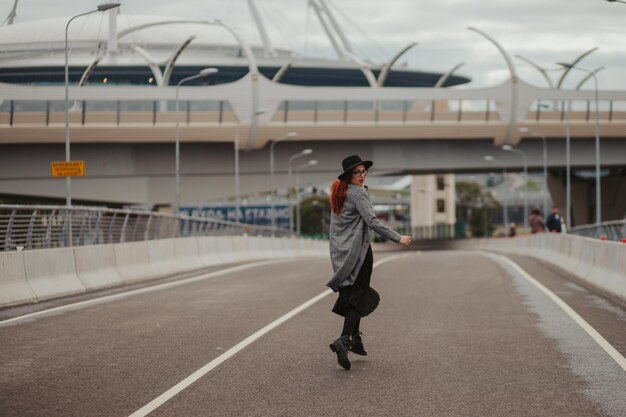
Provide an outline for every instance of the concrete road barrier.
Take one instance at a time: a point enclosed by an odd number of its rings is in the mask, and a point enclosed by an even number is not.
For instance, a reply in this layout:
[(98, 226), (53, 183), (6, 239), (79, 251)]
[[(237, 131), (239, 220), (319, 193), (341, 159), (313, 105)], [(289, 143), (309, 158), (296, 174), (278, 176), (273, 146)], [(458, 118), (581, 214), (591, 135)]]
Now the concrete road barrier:
[(452, 246), (461, 249), (468, 249), (489, 250), (506, 254), (518, 254), (533, 257), (554, 265), (576, 276), (598, 290), (618, 299), (626, 303), (626, 245), (618, 242), (604, 241), (580, 236), (560, 234), (539, 234), (528, 236), (509, 238), (472, 239), (454, 242)]
[(218, 265), (225, 263), (220, 254), (218, 246), (218, 238), (211, 236), (206, 237), (200, 237), (196, 238), (197, 242), (199, 259), (202, 265), (206, 267)]
[(74, 252), (72, 248), (55, 248), (53, 249), (44, 249), (28, 251), (23, 251), (25, 271), (28, 283), (39, 301), (55, 297), (82, 293), (87, 290), (80, 280), (76, 272), (74, 256)]
[(125, 283), (130, 283), (150, 279), (156, 277), (157, 273), (153, 269), (150, 260), (147, 242), (132, 242), (115, 244), (114, 248), (116, 263), (118, 271)]
[(87, 290), (91, 290), (105, 288), (123, 284), (124, 281), (117, 268), (114, 247), (114, 244), (96, 245), (73, 247), (77, 275), (84, 286)]
[(302, 239), (238, 236), (216, 236), (208, 237), (169, 239), (67, 248), (46, 249), (21, 252), (0, 252), (0, 306), (15, 305), (119, 285), (139, 282), (201, 269), (209, 266), (253, 260), (297, 256), (328, 254), (328, 243)]
[(24, 263), (23, 252), (0, 252), (0, 307), (36, 301), (36, 295), (28, 284), (24, 267)]
[(189, 271), (201, 269), (205, 266), (200, 257), (198, 247), (198, 240), (194, 237), (188, 237), (184, 238), (174, 239), (174, 251), (175, 257), (182, 271)]

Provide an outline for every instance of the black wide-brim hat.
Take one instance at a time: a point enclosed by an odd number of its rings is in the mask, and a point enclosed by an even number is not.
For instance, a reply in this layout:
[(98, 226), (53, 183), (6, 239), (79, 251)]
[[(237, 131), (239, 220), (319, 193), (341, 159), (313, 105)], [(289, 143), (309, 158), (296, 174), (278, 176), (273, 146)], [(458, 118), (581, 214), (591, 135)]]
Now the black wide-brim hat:
[(345, 158), (342, 162), (343, 171), (338, 177), (339, 180), (344, 179), (347, 174), (351, 174), (352, 169), (360, 165), (364, 165), (365, 169), (369, 169), (373, 164), (373, 162), (368, 160), (363, 161), (358, 155), (352, 155)]

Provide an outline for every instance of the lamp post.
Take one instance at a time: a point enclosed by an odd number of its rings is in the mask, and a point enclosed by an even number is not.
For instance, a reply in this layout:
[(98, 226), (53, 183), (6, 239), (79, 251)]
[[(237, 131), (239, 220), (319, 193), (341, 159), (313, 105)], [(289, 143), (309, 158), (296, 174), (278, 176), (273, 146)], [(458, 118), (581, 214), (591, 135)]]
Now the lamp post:
[(174, 212), (177, 217), (180, 209), (180, 140), (179, 117), (179, 87), (186, 82), (213, 74), (218, 72), (218, 69), (214, 68), (205, 68), (195, 75), (184, 78), (177, 83), (175, 91), (175, 100), (176, 122), (175, 133), (176, 131), (175, 140), (175, 210)]
[(271, 182), (270, 199), (270, 212), (272, 232), (274, 236), (276, 225), (274, 203), (275, 186), (274, 179), (274, 148), (275, 144), (284, 140), (288, 139), (292, 139), (296, 138), (298, 134), (295, 132), (289, 132), (283, 137), (272, 141), (270, 145), (270, 177)]
[[(236, 209), (235, 217), (235, 221), (238, 225), (240, 222), (240, 184), (239, 149), (239, 133), (241, 122), (239, 119), (236, 126), (236, 132), (234, 142), (235, 169), (235, 211)], [(269, 110), (265, 109), (256, 109), (250, 117), (255, 117), (265, 113)]]
[(291, 164), (293, 160), (299, 158), (303, 156), (312, 154), (314, 150), (310, 149), (305, 149), (297, 154), (291, 156), (288, 161), (288, 195), (289, 217), (289, 227), (290, 233), (293, 232), (294, 226), (293, 216), (292, 211), (291, 192), (292, 176), (292, 166)]
[[(518, 130), (524, 134), (529, 134), (538, 137), (542, 139), (543, 151), (543, 173), (545, 181), (546, 189), (548, 185), (547, 160), (547, 141), (545, 135), (523, 127)], [(543, 210), (544, 216), (547, 216), (548, 210), (547, 193), (544, 189), (543, 196)]]
[[(506, 176), (506, 165), (501, 161), (489, 155), (485, 155), (487, 156), (484, 156), (484, 160), (488, 162), (497, 163), (501, 165), (503, 172), (503, 177), (505, 180)], [(503, 220), (505, 224), (505, 230), (509, 227), (508, 208), (505, 197), (503, 200)]]
[[(74, 19), (97, 12), (104, 11), (119, 7), (122, 3), (104, 3), (99, 5), (98, 5), (96, 9), (71, 17), (67, 23), (65, 29), (65, 46), (64, 50), (65, 58), (64, 79), (65, 95), (65, 156), (66, 162), (70, 162), (71, 158), (70, 153), (70, 138), (69, 115), (69, 65), (68, 60), (69, 56), (68, 41), (68, 29), (70, 24)], [(71, 176), (66, 176), (66, 205), (68, 208), (72, 206), (71, 189)], [(68, 212), (68, 223), (67, 246), (72, 246), (72, 234), (71, 217)]]
[(301, 200), (300, 191), (300, 173), (299, 175), (300, 170), (306, 167), (313, 166), (318, 164), (318, 160), (309, 160), (308, 162), (301, 165), (296, 168), (296, 180), (297, 202), (297, 236), (300, 237), (301, 235), (301, 205), (300, 198)]
[(528, 177), (527, 158), (526, 152), (520, 150), (509, 145), (503, 145), (502, 148), (503, 150), (515, 153), (522, 155), (523, 160), (524, 180), (523, 196), (524, 212), (524, 228), (528, 230), (528, 225), (529, 221), (528, 217), (529, 215), (528, 211), (527, 190)]
[(563, 63), (557, 63), (560, 65), (568, 69), (576, 69), (586, 73), (593, 77), (594, 81), (595, 95), (595, 114), (595, 148), (596, 182), (596, 223), (601, 224), (601, 200), (600, 167), (600, 149), (599, 126), (599, 99), (598, 80), (595, 72), (569, 64)]

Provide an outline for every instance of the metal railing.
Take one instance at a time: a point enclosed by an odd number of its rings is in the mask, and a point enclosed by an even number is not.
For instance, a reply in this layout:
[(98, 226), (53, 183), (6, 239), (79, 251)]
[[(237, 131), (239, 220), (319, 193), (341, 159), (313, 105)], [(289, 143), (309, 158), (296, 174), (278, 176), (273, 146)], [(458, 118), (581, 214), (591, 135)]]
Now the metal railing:
[(567, 233), (594, 238), (605, 238), (608, 240), (617, 241), (621, 241), (626, 238), (626, 219), (623, 220), (604, 222), (598, 225), (594, 224), (578, 226), (571, 228)]
[(177, 237), (217, 235), (240, 235), (244, 234), (262, 236), (287, 236), (292, 234), (287, 229), (238, 223), (214, 219), (145, 211), (72, 206), (74, 207), (39, 205), (0, 205), (0, 251), (9, 251), (19, 249), (31, 249), (73, 246), (140, 241)]

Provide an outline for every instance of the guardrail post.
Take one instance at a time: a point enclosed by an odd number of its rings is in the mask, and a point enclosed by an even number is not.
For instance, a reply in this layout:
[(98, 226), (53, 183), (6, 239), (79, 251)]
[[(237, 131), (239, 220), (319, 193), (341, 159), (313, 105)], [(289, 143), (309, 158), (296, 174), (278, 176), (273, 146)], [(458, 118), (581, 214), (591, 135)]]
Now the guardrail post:
[(157, 115), (157, 102), (155, 99), (153, 102), (153, 110), (152, 124), (155, 125), (156, 125)]
[(4, 250), (7, 251), (11, 250), (12, 235), (13, 225), (17, 209), (13, 209), (9, 218), (7, 229), (5, 235), (5, 246)]
[(491, 101), (489, 100), (487, 100), (486, 113), (485, 117), (485, 121), (488, 122), (490, 119), (490, 105)]
[(459, 106), (457, 118), (457, 122), (461, 122), (462, 118), (462, 106), (463, 100), (459, 100)]
[(125, 235), (126, 229), (128, 222), (130, 214), (131, 213), (126, 213), (125, 217), (123, 221), (122, 227), (121, 229), (120, 238), (119, 242), (121, 243), (125, 242)]
[(190, 123), (190, 102), (188, 99), (186, 102), (186, 124), (189, 125)]
[(97, 214), (96, 221), (94, 229), (95, 237), (94, 241), (91, 243), (97, 244), (101, 244), (103, 243), (101, 238), (100, 227), (101, 221), (103, 214), (104, 213), (98, 212)]
[(120, 124), (120, 100), (117, 100), (116, 103), (116, 123), (118, 127)]
[(107, 234), (109, 243), (113, 243), (113, 226), (117, 216), (117, 213), (113, 213), (111, 220), (109, 224), (108, 232)]
[(149, 232), (151, 224), (152, 218), (153, 217), (152, 214), (150, 214), (147, 221), (146, 226), (146, 228), (144, 234), (144, 239), (142, 240), (149, 240)]
[(80, 245), (82, 240), (82, 244), (85, 245), (86, 243), (85, 232), (85, 228), (87, 220), (87, 213), (83, 213), (83, 215), (79, 232), (77, 240), (77, 244)]
[(587, 100), (586, 107), (586, 114), (585, 119), (587, 123), (589, 121), (590, 111), (590, 102), (591, 101)]
[(83, 126), (85, 125), (86, 115), (86, 101), (84, 100), (80, 103), (82, 104), (81, 113), (81, 122)]
[(141, 214), (137, 214), (134, 218), (135, 223), (134, 223), (132, 235), (132, 240), (133, 242), (137, 241), (137, 233), (139, 224), (142, 217), (142, 215)]
[(159, 239), (160, 235), (161, 225), (163, 218), (164, 217), (160, 216), (158, 218), (157, 227), (155, 228), (155, 232), (153, 236), (153, 239)]
[(50, 101), (48, 100), (46, 100), (46, 108), (45, 125), (48, 126), (49, 126), (50, 112)]
[(347, 123), (348, 113), (348, 101), (346, 100), (344, 100), (344, 112), (343, 119), (344, 123)]
[(565, 117), (565, 100), (562, 100), (561, 103), (561, 118), (560, 116), (561, 121), (564, 121)]
[(610, 122), (612, 121), (613, 113), (613, 100), (610, 100), (609, 103), (609, 112), (608, 121)]
[(37, 210), (33, 210), (33, 214), (30, 215), (30, 220), (28, 223), (28, 232), (26, 232), (26, 242), (23, 246), (27, 249), (32, 249), (33, 247), (33, 230), (35, 226), (35, 220), (37, 217)]
[(9, 125), (12, 126), (13, 126), (14, 114), (14, 102), (12, 99), (10, 102), (10, 110)]
[[(403, 123), (406, 123), (407, 119), (408, 104), (407, 101), (403, 101)], [(434, 110), (434, 107), (433, 108)]]
[(46, 231), (45, 240), (45, 244), (48, 248), (52, 246), (52, 228), (54, 223), (54, 219), (56, 214), (57, 209), (53, 209), (49, 217), (47, 226)]
[(223, 116), (224, 102), (225, 101), (221, 100), (219, 102), (219, 114), (218, 123), (221, 125), (223, 122)]

